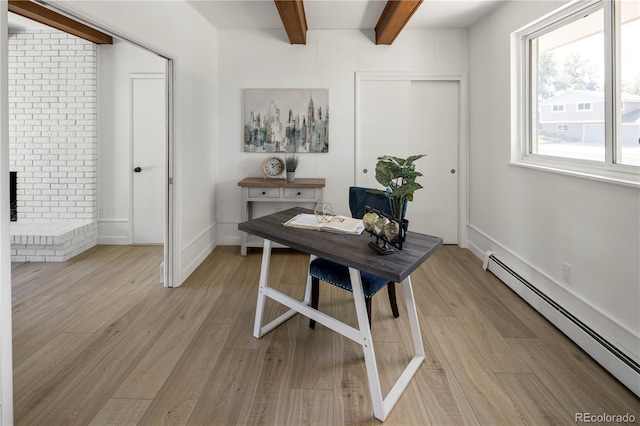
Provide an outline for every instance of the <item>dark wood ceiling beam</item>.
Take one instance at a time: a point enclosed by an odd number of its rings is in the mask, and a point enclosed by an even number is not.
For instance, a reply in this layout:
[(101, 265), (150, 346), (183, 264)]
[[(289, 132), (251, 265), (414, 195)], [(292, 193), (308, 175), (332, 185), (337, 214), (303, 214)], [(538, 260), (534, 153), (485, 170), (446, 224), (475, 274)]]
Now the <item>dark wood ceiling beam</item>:
[(401, 31), (421, 4), (423, 0), (389, 0), (386, 5), (381, 15), (375, 28), (376, 34), (376, 45), (391, 45)]
[(33, 2), (26, 0), (8, 0), (8, 10), (13, 13), (20, 15), (35, 21), (97, 44), (113, 44), (112, 37), (97, 30), (51, 10)]
[(307, 23), (304, 8), (303, 0), (274, 0), (288, 37), (291, 44), (306, 44)]

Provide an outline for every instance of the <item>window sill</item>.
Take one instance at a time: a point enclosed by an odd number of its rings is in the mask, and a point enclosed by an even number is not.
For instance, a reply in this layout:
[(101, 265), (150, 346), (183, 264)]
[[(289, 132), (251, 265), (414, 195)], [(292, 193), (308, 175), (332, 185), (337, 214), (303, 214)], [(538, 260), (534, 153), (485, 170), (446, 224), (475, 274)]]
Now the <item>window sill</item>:
[(613, 171), (609, 170), (597, 169), (591, 167), (585, 166), (563, 164), (561, 168), (559, 165), (548, 162), (536, 161), (524, 159), (516, 161), (510, 161), (509, 165), (554, 173), (574, 177), (592, 180), (636, 188), (640, 188), (640, 176), (636, 174)]

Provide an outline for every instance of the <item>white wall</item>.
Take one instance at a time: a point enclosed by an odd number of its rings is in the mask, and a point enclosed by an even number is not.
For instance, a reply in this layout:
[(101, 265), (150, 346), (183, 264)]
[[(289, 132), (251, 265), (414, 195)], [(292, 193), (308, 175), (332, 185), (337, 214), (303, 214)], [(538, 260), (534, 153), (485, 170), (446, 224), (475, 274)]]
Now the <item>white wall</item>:
[(242, 153), (242, 88), (329, 88), (330, 133), (329, 154), (300, 154), (300, 163), (295, 177), (326, 177), (324, 200), (331, 203), (337, 212), (348, 213), (348, 187), (354, 183), (355, 117), (355, 71), (440, 72), (458, 73), (467, 71), (466, 30), (404, 30), (391, 46), (375, 46), (373, 31), (323, 30), (308, 31), (306, 45), (290, 45), (284, 31), (219, 30), (220, 98), (220, 145), (219, 149), (217, 214), (220, 244), (240, 244), (240, 235), (236, 228), (240, 217), (240, 189), (236, 183), (243, 178), (262, 176), (261, 163), (267, 154)]
[[(130, 244), (132, 240), (130, 233), (131, 209), (131, 171), (132, 157), (130, 111), (130, 73), (165, 73), (166, 61), (161, 57), (133, 44), (115, 39), (113, 45), (101, 45), (97, 48), (99, 53), (98, 62), (99, 138), (98, 221), (98, 244)], [(157, 214), (165, 215), (163, 211)]]
[[(638, 361), (640, 357), (640, 266), (640, 191), (633, 188), (512, 166), (508, 164), (510, 156), (510, 33), (533, 20), (560, 6), (562, 2), (517, 1), (507, 3), (490, 16), (473, 26), (469, 31), (470, 97), (470, 213), (469, 235), (470, 247), (480, 256), (486, 251), (491, 250), (564, 307)], [(562, 261), (572, 265), (570, 284), (562, 280)]]
[(215, 209), (217, 133), (217, 87), (218, 81), (217, 60), (217, 30), (185, 2), (165, 1), (124, 2), (118, 1), (81, 1), (63, 0), (54, 3), (64, 10), (172, 58), (175, 66), (175, 147), (174, 200), (176, 236), (174, 248), (175, 285), (180, 285), (216, 245)]

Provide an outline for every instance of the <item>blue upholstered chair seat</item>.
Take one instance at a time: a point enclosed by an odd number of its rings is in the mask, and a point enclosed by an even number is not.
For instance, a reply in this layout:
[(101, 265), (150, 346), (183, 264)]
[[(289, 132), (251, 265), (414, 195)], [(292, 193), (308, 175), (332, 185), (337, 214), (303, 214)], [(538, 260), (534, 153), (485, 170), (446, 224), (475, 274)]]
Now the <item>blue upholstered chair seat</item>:
[[(348, 267), (344, 266), (322, 258), (318, 258), (310, 263), (310, 275), (349, 291), (352, 291), (352, 287)], [(364, 272), (360, 272), (364, 295), (366, 298), (370, 298), (385, 286), (389, 281), (383, 278)]]

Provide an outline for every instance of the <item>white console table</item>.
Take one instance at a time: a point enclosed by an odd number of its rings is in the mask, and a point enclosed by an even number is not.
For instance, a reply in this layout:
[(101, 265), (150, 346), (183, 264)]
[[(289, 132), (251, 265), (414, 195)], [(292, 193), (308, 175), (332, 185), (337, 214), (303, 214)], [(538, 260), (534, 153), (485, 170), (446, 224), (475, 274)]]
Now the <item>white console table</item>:
[[(292, 182), (288, 182), (284, 180), (266, 180), (262, 178), (245, 178), (237, 183), (242, 192), (241, 201), (241, 222), (245, 222), (253, 218), (253, 203), (271, 203), (277, 207), (279, 202), (283, 204), (281, 210), (290, 208), (292, 203), (296, 205), (313, 207), (318, 203), (322, 203), (323, 197), (323, 189), (325, 185), (325, 178), (299, 178)], [(263, 241), (247, 241), (247, 233), (241, 232), (241, 255), (245, 256), (247, 252), (247, 247), (263, 247)]]

